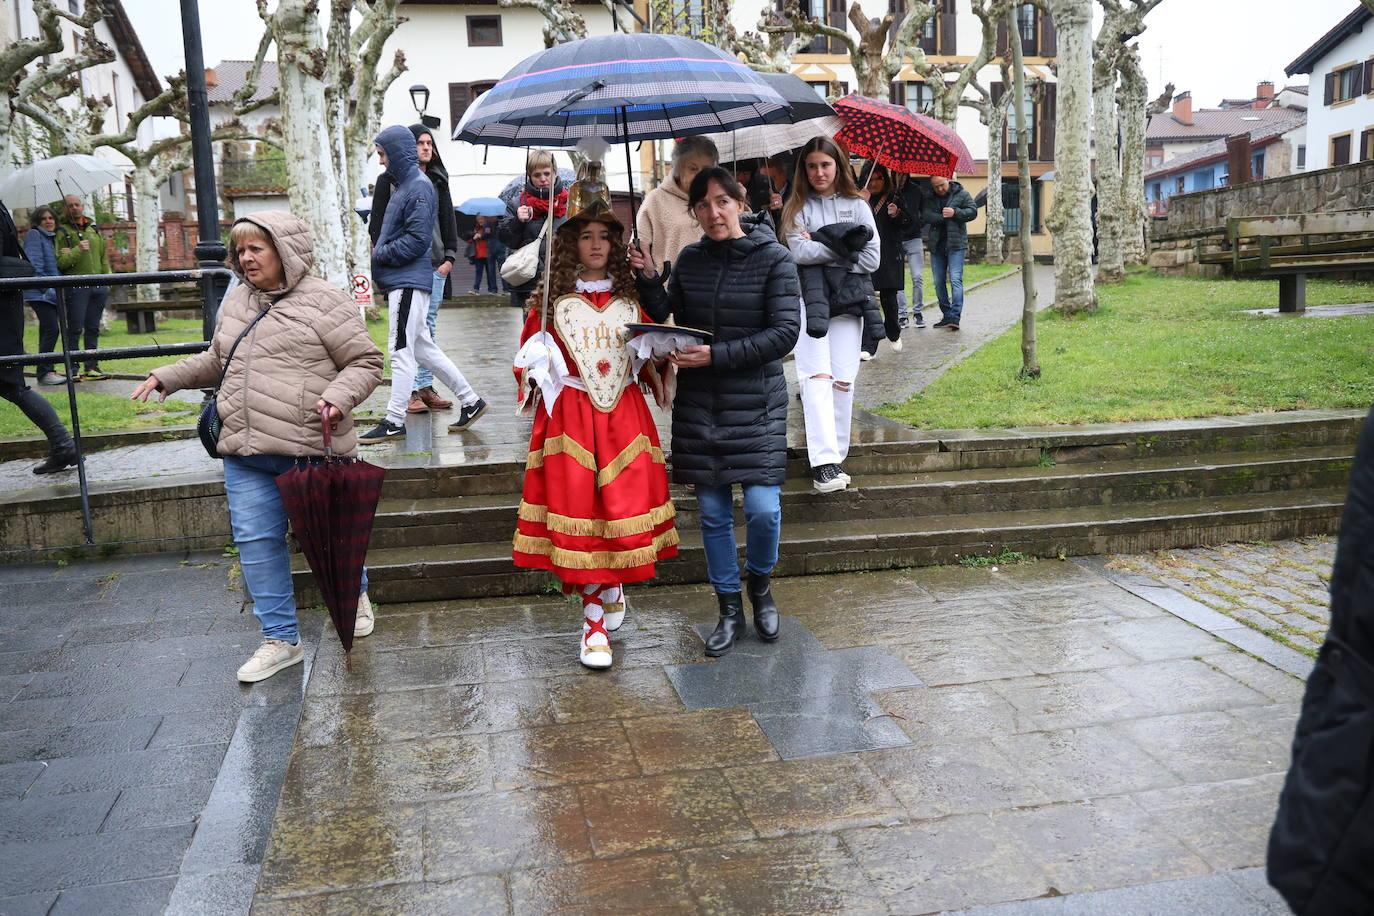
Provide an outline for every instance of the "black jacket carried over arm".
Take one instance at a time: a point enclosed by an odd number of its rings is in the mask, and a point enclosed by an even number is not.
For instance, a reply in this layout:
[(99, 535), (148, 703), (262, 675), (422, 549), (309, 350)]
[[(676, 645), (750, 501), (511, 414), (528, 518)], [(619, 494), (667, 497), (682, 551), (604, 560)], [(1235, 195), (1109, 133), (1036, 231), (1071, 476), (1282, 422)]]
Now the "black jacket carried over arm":
[(640, 280), (639, 290), (644, 310), (657, 322), (672, 316), (678, 324), (713, 332), (711, 366), (681, 370), (673, 408), (671, 458), (674, 482), (712, 486), (739, 483), (781, 485), (786, 477), (788, 396), (782, 361), (798, 341), (800, 298), (796, 267), (789, 250), (778, 241), (771, 228), (748, 216), (742, 222), (746, 237), (719, 242), (705, 238), (683, 249), (666, 282)]
[(884, 336), (881, 308), (875, 298), (872, 279), (869, 274), (852, 272), (850, 268), (872, 238), (872, 232), (867, 226), (857, 223), (835, 223), (816, 230), (811, 239), (838, 254), (839, 262), (832, 264), (803, 265), (798, 268), (806, 314), (806, 333), (813, 338), (825, 337), (831, 318), (842, 316), (852, 316), (862, 319), (864, 340), (875, 339)]
[(1374, 911), (1374, 413), (1373, 409), (1365, 421), (1352, 470), (1331, 580), (1331, 621), (1327, 637), (1307, 683), (1292, 749), (1292, 758), (1268, 844), (1267, 878), (1298, 916), (1366, 916)]

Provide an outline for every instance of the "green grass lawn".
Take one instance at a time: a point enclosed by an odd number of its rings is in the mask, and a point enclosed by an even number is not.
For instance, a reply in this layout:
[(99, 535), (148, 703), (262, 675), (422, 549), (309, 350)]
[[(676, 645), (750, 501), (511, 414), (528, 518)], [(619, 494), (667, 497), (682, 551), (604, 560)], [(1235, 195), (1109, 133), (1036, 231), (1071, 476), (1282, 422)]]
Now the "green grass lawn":
[[(924, 428), (1000, 427), (1178, 418), (1308, 408), (1367, 408), (1374, 400), (1374, 315), (1343, 318), (1259, 318), (1243, 310), (1276, 306), (1278, 281), (1235, 281), (1164, 277), (1140, 270), (1118, 285), (1099, 287), (1100, 308), (1093, 314), (1069, 319), (1051, 311), (1041, 312), (1036, 326), (1041, 379), (1019, 382), (1021, 328), (1018, 324), (937, 379), (927, 390), (904, 403), (884, 405), (880, 412), (907, 423)], [(1374, 285), (1311, 279), (1307, 288), (1309, 305), (1374, 301)]]
[[(175, 401), (141, 403), (133, 402), (125, 396), (87, 391), (82, 393), (78, 387), (78, 404), (83, 435), (120, 430), (134, 430), (194, 423), (198, 407), (195, 403)], [(40, 436), (38, 431), (17, 408), (8, 402), (0, 402), (0, 439), (32, 438)], [(54, 407), (70, 430), (71, 422), (66, 388), (44, 388), (40, 392)]]

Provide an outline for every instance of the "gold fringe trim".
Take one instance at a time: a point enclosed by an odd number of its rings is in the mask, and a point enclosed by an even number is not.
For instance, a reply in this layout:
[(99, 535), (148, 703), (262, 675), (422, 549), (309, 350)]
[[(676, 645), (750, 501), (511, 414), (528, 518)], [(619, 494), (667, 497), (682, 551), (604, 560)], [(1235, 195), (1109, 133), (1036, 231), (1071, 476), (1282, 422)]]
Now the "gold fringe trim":
[(566, 433), (546, 439), (542, 448), (530, 451), (527, 457), (526, 470), (543, 467), (546, 457), (564, 453), (585, 469), (597, 475), (597, 487), (606, 487), (616, 479), (635, 459), (646, 452), (650, 454), (653, 462), (660, 465), (666, 465), (665, 455), (661, 447), (653, 445), (648, 436), (642, 433), (629, 443), (621, 453), (604, 468), (598, 470), (594, 454)]
[(546, 457), (564, 453), (590, 472), (596, 473), (597, 469), (594, 454), (565, 433), (545, 440), (542, 448), (529, 452), (527, 459), (527, 470), (542, 467)]
[(650, 454), (653, 462), (660, 465), (665, 465), (665, 457), (661, 448), (653, 445), (646, 434), (641, 433), (614, 459), (604, 468), (599, 471), (597, 478), (597, 485), (604, 488), (614, 481), (633, 461), (646, 452)]
[(637, 567), (656, 562), (661, 551), (680, 543), (675, 527), (655, 537), (651, 546), (625, 551), (602, 551), (588, 552), (571, 550), (555, 547), (549, 539), (533, 537), (518, 533), (514, 536), (513, 545), (516, 552), (548, 557), (555, 566), (570, 569), (621, 569)]
[(520, 519), (545, 525), (549, 530), (570, 536), (616, 538), (648, 532), (675, 516), (675, 507), (671, 500), (643, 514), (622, 519), (607, 520), (572, 517), (550, 512), (547, 507), (528, 503), (521, 500), (518, 513)]

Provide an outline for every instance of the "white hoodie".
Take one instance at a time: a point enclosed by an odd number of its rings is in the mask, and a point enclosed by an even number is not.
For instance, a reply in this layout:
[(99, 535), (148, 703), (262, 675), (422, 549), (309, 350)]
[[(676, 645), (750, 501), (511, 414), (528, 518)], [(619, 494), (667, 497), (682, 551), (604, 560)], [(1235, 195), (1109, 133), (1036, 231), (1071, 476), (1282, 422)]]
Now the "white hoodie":
[[(880, 267), (880, 242), (871, 208), (860, 197), (822, 196), (814, 193), (809, 195), (798, 218), (800, 225), (813, 234), (820, 229), (836, 223), (856, 223), (867, 225), (872, 231), (873, 235), (849, 270), (855, 273), (871, 273)], [(798, 232), (789, 232), (787, 242), (798, 265), (831, 264), (842, 260), (834, 251), (818, 242), (807, 239)]]

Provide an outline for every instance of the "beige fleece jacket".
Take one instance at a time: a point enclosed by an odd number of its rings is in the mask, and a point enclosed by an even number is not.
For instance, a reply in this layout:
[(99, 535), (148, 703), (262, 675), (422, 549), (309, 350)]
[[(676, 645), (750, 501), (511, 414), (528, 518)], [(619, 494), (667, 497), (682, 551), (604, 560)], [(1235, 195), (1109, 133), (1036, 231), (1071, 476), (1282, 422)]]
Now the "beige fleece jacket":
[(245, 280), (233, 251), (229, 263), (243, 282), (224, 298), (210, 349), (152, 372), (166, 391), (215, 387), (233, 343), (262, 309), (272, 306), (237, 348), (217, 400), (223, 428), (218, 445), (221, 455), (269, 454), (298, 457), (323, 455), (321, 424), (314, 405), (321, 398), (344, 413), (331, 443), (335, 454), (348, 455), (357, 451), (351, 411), (381, 383), (383, 360), (349, 294), (308, 272), (313, 264), (313, 243), (305, 222), (284, 211), (261, 211), (243, 219), (262, 228), (272, 240), (285, 270), (285, 287), (275, 291), (260, 291)]
[(670, 176), (659, 186), (647, 193), (640, 208), (636, 224), (642, 247), (655, 267), (661, 271), (664, 263), (675, 263), (680, 252), (688, 245), (701, 240), (703, 234), (698, 222), (688, 209), (688, 196)]

